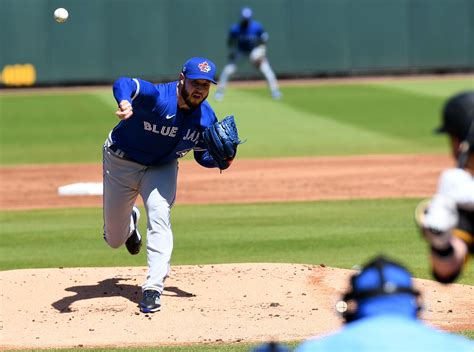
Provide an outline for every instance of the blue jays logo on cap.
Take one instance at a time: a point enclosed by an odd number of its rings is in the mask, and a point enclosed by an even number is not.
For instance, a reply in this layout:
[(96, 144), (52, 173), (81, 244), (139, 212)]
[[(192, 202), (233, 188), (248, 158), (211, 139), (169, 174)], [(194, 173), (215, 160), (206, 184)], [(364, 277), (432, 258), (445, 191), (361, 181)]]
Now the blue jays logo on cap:
[(201, 79), (208, 80), (215, 84), (217, 83), (214, 78), (216, 71), (216, 67), (214, 63), (210, 60), (206, 58), (200, 57), (195, 57), (188, 60), (184, 65), (182, 71), (186, 78), (195, 79)]
[(199, 69), (203, 72), (204, 72), (208, 73), (207, 72), (211, 71), (211, 68), (207, 62), (208, 61), (205, 61), (203, 62), (198, 65)]

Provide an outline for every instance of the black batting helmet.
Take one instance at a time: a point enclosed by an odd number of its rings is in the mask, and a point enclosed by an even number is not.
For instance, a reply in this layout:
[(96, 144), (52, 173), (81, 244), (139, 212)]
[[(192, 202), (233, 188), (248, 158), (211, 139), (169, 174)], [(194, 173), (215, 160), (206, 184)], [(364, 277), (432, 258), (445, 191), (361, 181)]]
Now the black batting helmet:
[(455, 95), (448, 99), (444, 106), (442, 116), (442, 125), (434, 131), (438, 133), (447, 133), (460, 139), (460, 141), (469, 140), (472, 147), (472, 138), (474, 138), (474, 91), (466, 91)]

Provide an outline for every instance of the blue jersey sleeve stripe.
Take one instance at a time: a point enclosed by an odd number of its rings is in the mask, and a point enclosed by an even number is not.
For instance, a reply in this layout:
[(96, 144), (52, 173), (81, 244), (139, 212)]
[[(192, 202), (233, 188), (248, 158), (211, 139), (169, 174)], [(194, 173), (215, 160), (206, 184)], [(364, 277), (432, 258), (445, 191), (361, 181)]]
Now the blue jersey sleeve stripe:
[(132, 101), (138, 96), (140, 89), (140, 84), (138, 80), (139, 79), (133, 78), (134, 83), (135, 82), (137, 87), (135, 93), (131, 99), (132, 99)]

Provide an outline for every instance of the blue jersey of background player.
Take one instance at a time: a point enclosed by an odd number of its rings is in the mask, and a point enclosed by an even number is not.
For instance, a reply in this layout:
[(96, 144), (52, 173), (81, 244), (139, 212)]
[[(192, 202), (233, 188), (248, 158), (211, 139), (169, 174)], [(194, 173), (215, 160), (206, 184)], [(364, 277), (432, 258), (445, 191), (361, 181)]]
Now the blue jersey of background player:
[(121, 120), (108, 136), (103, 147), (103, 191), (104, 239), (110, 247), (117, 248), (125, 244), (130, 254), (139, 254), (142, 241), (137, 225), (140, 215), (139, 209), (134, 205), (138, 195), (142, 197), (147, 214), (147, 246), (148, 274), (145, 282), (142, 286), (143, 297), (139, 305), (142, 312), (148, 313), (160, 310), (164, 282), (170, 271), (170, 262), (173, 246), (173, 237), (170, 220), (170, 211), (175, 199), (178, 170), (178, 159), (194, 149), (194, 156), (198, 163), (206, 167), (218, 167), (206, 149), (202, 136), (203, 130), (218, 120), (214, 112), (206, 101), (216, 70), (214, 63), (208, 59), (196, 57), (187, 61), (179, 75), (179, 81), (155, 85), (149, 82), (135, 78), (118, 78), (113, 87), (113, 92), (119, 108), (116, 114)]
[(249, 55), (252, 50), (258, 46), (267, 42), (268, 38), (268, 34), (260, 23), (251, 18), (252, 13), (249, 8), (244, 8), (242, 11), (242, 18), (240, 22), (232, 25), (228, 37), (228, 46), (231, 48), (230, 59), (236, 59), (240, 52)]
[(280, 99), (282, 95), (279, 89), (276, 77), (270, 65), (266, 55), (266, 46), (269, 36), (260, 23), (252, 19), (252, 10), (246, 7), (241, 10), (241, 18), (239, 22), (232, 25), (228, 35), (228, 46), (230, 51), (227, 64), (224, 68), (220, 76), (219, 82), (215, 96), (216, 101), (220, 101), (223, 99), (226, 87), (230, 76), (236, 72), (238, 60), (243, 57), (248, 58), (254, 66), (260, 70), (266, 79), (273, 98)]

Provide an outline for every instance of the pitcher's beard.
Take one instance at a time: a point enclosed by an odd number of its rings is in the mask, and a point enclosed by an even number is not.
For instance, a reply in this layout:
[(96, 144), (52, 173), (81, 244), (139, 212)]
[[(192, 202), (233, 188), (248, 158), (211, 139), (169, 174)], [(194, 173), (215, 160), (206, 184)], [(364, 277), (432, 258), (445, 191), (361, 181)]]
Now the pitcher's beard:
[(191, 109), (194, 109), (198, 107), (207, 97), (208, 96), (203, 97), (203, 99), (199, 102), (197, 103), (192, 101), (189, 93), (183, 88), (181, 92), (182, 97), (187, 106)]

